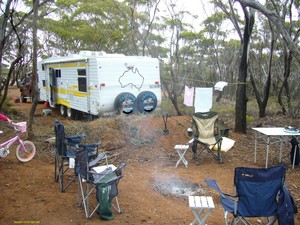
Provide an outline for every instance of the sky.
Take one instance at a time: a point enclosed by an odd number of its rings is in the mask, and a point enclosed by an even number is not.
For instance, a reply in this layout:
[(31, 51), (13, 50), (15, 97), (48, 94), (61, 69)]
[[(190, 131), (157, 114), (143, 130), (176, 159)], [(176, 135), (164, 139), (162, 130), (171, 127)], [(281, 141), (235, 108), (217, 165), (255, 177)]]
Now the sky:
[(166, 4), (170, 5), (172, 1), (176, 6), (176, 10), (179, 11), (187, 11), (194, 15), (198, 16), (198, 19), (194, 19), (189, 17), (185, 17), (184, 19), (185, 21), (183, 22), (187, 22), (193, 25), (195, 29), (199, 31), (200, 27), (199, 24), (210, 15), (212, 14), (213, 10), (211, 6), (212, 5), (208, 3), (207, 4), (208, 0), (164, 0), (160, 2), (162, 8)]

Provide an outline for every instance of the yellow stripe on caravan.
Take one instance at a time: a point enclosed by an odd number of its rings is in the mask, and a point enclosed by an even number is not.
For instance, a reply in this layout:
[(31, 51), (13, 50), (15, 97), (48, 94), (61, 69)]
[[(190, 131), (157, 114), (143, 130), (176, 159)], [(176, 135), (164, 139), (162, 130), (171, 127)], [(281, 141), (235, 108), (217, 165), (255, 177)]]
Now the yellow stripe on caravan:
[(74, 96), (79, 97), (87, 97), (87, 94), (83, 92), (73, 91), (68, 91), (69, 94), (70, 92), (73, 93)]
[(67, 94), (68, 92), (68, 90), (67, 89), (61, 88), (59, 91), (59, 93), (63, 94)]
[(79, 62), (75, 63), (67, 63), (51, 64), (46, 65), (50, 68), (56, 69), (59, 68), (67, 68), (82, 67), (86, 67), (86, 63), (82, 62)]
[(73, 96), (80, 97), (87, 97), (88, 95), (88, 94), (84, 92), (80, 92), (76, 90), (67, 89), (61, 88), (60, 89), (56, 87), (54, 88), (54, 92), (58, 94), (62, 94), (66, 95), (69, 94), (73, 94)]
[[(71, 93), (75, 96), (80, 97), (88, 97), (86, 96), (91, 95), (94, 93), (92, 92), (90, 91), (95, 89), (93, 88), (89, 88), (89, 94), (88, 94), (84, 92), (80, 92), (76, 90), (67, 89), (63, 88), (60, 88), (60, 89), (56, 87), (54, 87), (54, 92), (57, 94), (62, 94), (66, 95)], [(50, 87), (43, 87), (44, 90), (49, 93), (51, 91)]]
[(70, 103), (64, 99), (60, 98), (57, 98), (57, 99), (56, 103), (59, 104), (63, 105), (69, 108), (71, 108)]

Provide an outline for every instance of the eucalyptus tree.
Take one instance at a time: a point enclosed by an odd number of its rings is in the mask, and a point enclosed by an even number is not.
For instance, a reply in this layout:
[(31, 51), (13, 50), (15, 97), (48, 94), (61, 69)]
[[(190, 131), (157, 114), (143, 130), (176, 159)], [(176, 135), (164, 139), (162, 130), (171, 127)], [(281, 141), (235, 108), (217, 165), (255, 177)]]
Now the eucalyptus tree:
[(0, 46), (0, 80), (3, 81), (2, 66), (3, 59), (10, 64), (9, 72), (7, 76), (4, 80), (5, 82), (0, 82), (0, 87), (1, 95), (4, 89), (4, 93), (0, 103), (0, 107), (1, 109), (3, 104), (6, 99), (8, 87), (12, 79), (14, 81), (13, 75), (15, 74), (16, 69), (22, 60), (27, 51), (26, 50), (25, 46), (27, 42), (27, 33), (26, 33), (28, 29), (25, 25), (26, 21), (28, 20), (29, 14), (17, 11), (17, 1), (12, 1), (8, 0), (5, 4), (1, 4), (1, 9), (3, 13), (1, 16), (1, 23)]
[(156, 14), (160, 0), (136, 1), (100, 1), (94, 0), (68, 1), (58, 0), (56, 3), (55, 15), (46, 18), (40, 23), (40, 27), (43, 32), (46, 45), (45, 50), (45, 54), (63, 54), (75, 52), (82, 50), (103, 51), (113, 53), (123, 53), (129, 55), (145, 55), (158, 56), (161, 50), (158, 46), (165, 40), (153, 31), (157, 29), (156, 18)]
[(220, 53), (221, 54), (225, 44), (227, 36), (227, 31), (223, 29), (225, 22), (226, 22), (224, 18), (227, 16), (223, 13), (221, 12), (217, 12), (212, 15), (206, 18), (203, 22), (204, 30), (203, 28), (202, 32), (206, 38), (205, 42), (206, 42), (205, 48), (207, 56), (207, 63), (208, 65), (214, 72), (215, 77), (213, 77), (213, 80), (219, 81), (224, 79), (224, 73), (225, 65), (220, 61), (222, 61), (222, 57), (220, 57)]
[(244, 26), (242, 32), (240, 26), (239, 21), (237, 17), (236, 9), (234, 7), (234, 1), (228, 0), (226, 5), (223, 0), (212, 0), (212, 2), (224, 12), (232, 22), (233, 25), (236, 30), (241, 42), (241, 55), (238, 73), (237, 82), (236, 98), (235, 115), (235, 132), (246, 133), (247, 123), (246, 125), (247, 103), (247, 88), (246, 83), (247, 85), (248, 65), (248, 56), (250, 44), (250, 40), (252, 33), (255, 20), (254, 11), (252, 8), (249, 9), (245, 7), (245, 5), (241, 3), (240, 5), (244, 16)]
[(158, 24), (159, 19), (158, 13), (160, 12), (161, 0), (129, 0), (123, 1), (129, 10), (124, 10), (121, 6), (122, 3), (116, 0), (113, 1), (116, 7), (123, 16), (125, 21), (127, 22), (130, 28), (129, 39), (127, 40), (133, 48), (135, 55), (149, 55), (153, 57), (164, 57), (164, 50), (160, 45), (166, 40), (159, 34), (160, 24)]
[(237, 64), (240, 52), (239, 49), (239, 42), (235, 40), (232, 36), (233, 30), (231, 26), (228, 26), (228, 16), (227, 14), (216, 9), (215, 13), (208, 17), (202, 22), (204, 27), (201, 31), (204, 37), (201, 44), (205, 55), (204, 59), (206, 66), (200, 70), (209, 75), (207, 78), (211, 85), (219, 81), (226, 81), (230, 83), (230, 89), (226, 92), (230, 94), (230, 98), (235, 90), (235, 81), (237, 78), (237, 74), (238, 66)]
[(187, 84), (186, 80), (189, 75), (188, 70), (185, 70), (186, 66), (187, 65), (190, 60), (185, 54), (184, 47), (184, 41), (189, 40), (184, 38), (187, 33), (188, 29), (190, 25), (184, 22), (184, 17), (187, 16), (188, 12), (179, 10), (178, 12), (175, 4), (168, 4), (167, 7), (168, 14), (162, 17), (163, 23), (164, 32), (169, 36), (167, 40), (168, 52), (168, 58), (166, 61), (164, 66), (165, 70), (163, 70), (162, 82), (164, 89), (167, 93), (167, 95), (174, 107), (178, 116), (183, 114), (178, 104), (179, 98), (182, 94), (184, 89), (184, 85)]
[[(87, 50), (113, 52), (123, 53), (128, 51), (129, 47), (125, 40), (128, 39), (129, 27), (119, 10), (115, 7), (113, 1), (91, 1), (87, 0), (75, 1), (71, 0), (69, 1), (59, 0), (55, 2), (54, 13), (40, 21), (39, 27), (42, 32), (45, 43), (45, 53), (50, 54), (48, 55), (55, 54), (61, 55), (69, 53), (75, 53), (81, 50)], [(123, 4), (121, 6), (123, 11), (128, 11), (128, 7)]]
[[(282, 85), (279, 92), (278, 96), (278, 100), (282, 107), (283, 114), (286, 112), (286, 105), (288, 109), (291, 116), (295, 116), (299, 112), (300, 106), (300, 101), (298, 97), (293, 107), (291, 103), (290, 89), (288, 81), (291, 73), (291, 62), (294, 57), (297, 61), (299, 65), (300, 61), (300, 50), (298, 44), (300, 31), (299, 26), (299, 22), (300, 10), (299, 1), (289, 0), (283, 2), (279, 1), (271, 0), (270, 4), (264, 5), (256, 1), (252, 0), (237, 0), (246, 7), (250, 7), (257, 10), (263, 14), (277, 30), (277, 31), (281, 36), (285, 44), (284, 49), (284, 69)], [(296, 11), (298, 19), (294, 20), (293, 17), (293, 8), (295, 12)], [(282, 96), (283, 91), (284, 92), (287, 100), (285, 105)], [(299, 86), (292, 88), (295, 90), (299, 90)], [(292, 83), (295, 85), (295, 82)], [(294, 93), (298, 93), (297, 91)]]
[(268, 102), (270, 93), (272, 76), (274, 71), (272, 70), (274, 62), (273, 58), (274, 54), (275, 43), (276, 35), (273, 28), (272, 24), (268, 23), (268, 21), (261, 19), (260, 21), (260, 25), (257, 25), (253, 35), (252, 36), (252, 45), (250, 57), (250, 65), (249, 67), (250, 79), (258, 105), (259, 111), (259, 117), (266, 117), (266, 109)]
[[(7, 61), (10, 65), (11, 75), (17, 74), (16, 69), (23, 63), (25, 58), (30, 59), (30, 55), (32, 52), (31, 45), (29, 44), (31, 39), (30, 32), (29, 33), (31, 26), (30, 22), (33, 11), (32, 7), (26, 7), (25, 10), (20, 10), (20, 6), (19, 1), (12, 0), (8, 0), (1, 4), (1, 9), (2, 15), (0, 16), (1, 22), (0, 45), (0, 80), (3, 78), (2, 73), (2, 64), (3, 60)], [(40, 6), (44, 5), (51, 0), (44, 0), (38, 5)], [(9, 76), (6, 82), (9, 83), (12, 76)], [(2, 83), (0, 82), (0, 90), (2, 90)], [(29, 3), (24, 1), (20, 3)], [(1, 100), (5, 101), (5, 97)], [(0, 109), (2, 106), (0, 104)]]

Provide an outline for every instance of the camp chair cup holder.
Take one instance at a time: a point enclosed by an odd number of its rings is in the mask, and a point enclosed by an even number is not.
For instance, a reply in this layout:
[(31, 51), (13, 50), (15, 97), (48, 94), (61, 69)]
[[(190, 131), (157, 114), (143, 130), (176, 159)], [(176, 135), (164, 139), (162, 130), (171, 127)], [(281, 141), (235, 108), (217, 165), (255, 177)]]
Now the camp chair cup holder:
[(188, 137), (192, 137), (193, 135), (193, 131), (192, 127), (190, 127), (187, 129)]

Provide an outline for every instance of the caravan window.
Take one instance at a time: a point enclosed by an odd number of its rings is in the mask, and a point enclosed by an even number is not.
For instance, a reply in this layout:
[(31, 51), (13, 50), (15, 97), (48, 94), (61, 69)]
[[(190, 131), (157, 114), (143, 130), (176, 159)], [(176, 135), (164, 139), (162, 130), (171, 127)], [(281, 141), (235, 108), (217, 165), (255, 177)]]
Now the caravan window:
[(77, 72), (78, 72), (78, 76), (86, 76), (86, 69), (78, 69)]
[(59, 77), (60, 79), (61, 75), (61, 70), (57, 70), (56, 68), (55, 72), (55, 76), (58, 78)]
[(79, 69), (77, 70), (78, 76), (78, 90), (82, 92), (87, 92), (86, 77), (86, 69)]
[(82, 92), (87, 92), (86, 79), (85, 77), (79, 77), (78, 80), (78, 90)]

